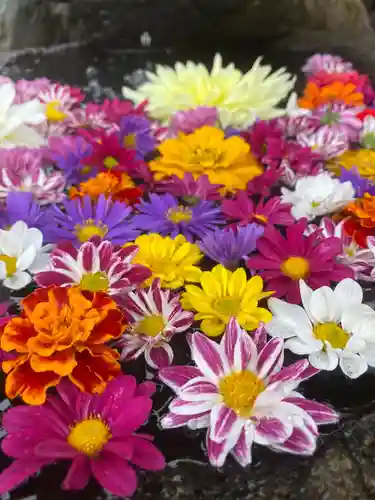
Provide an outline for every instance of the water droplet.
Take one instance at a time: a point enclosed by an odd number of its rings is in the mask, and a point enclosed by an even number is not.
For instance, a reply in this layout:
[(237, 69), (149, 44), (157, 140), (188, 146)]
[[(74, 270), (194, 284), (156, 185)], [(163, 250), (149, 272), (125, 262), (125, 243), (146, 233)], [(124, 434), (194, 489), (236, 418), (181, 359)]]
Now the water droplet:
[(151, 45), (152, 39), (149, 33), (147, 32), (143, 32), (140, 38), (141, 46), (144, 47), (148, 47)]

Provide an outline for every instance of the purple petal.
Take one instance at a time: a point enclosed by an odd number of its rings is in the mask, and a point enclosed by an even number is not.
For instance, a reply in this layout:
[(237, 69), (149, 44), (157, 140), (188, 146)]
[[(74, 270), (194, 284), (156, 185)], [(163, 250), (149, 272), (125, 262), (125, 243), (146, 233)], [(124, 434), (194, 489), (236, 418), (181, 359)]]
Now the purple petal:
[(166, 368), (162, 369), (158, 374), (159, 378), (167, 385), (173, 390), (178, 394), (182, 386), (192, 379), (198, 377), (202, 376), (202, 372), (198, 368), (191, 366), (173, 366)]
[(157, 449), (155, 445), (148, 441), (137, 436), (132, 436), (134, 437), (130, 438), (133, 446), (133, 454), (131, 460), (131, 462), (145, 470), (149, 470), (156, 471), (164, 469), (165, 465), (165, 459), (162, 453)]
[(258, 421), (256, 425), (255, 434), (255, 442), (268, 446), (271, 444), (285, 442), (291, 435), (293, 430), (293, 426), (287, 422), (283, 423), (283, 422), (276, 418), (263, 418)]
[(245, 467), (252, 463), (252, 446), (254, 438), (254, 427), (251, 425), (246, 425), (243, 429), (236, 445), (232, 450), (232, 453), (234, 457), (241, 466)]
[(267, 344), (262, 350), (259, 355), (257, 369), (259, 378), (265, 378), (271, 376), (275, 372), (277, 372), (282, 364), (284, 356), (283, 345), (284, 347), (284, 340), (279, 338), (275, 338), (270, 340)]
[(85, 455), (81, 454), (75, 457), (62, 484), (62, 488), (65, 490), (80, 490), (85, 488), (90, 478), (91, 474), (91, 467), (89, 458)]
[(195, 333), (190, 336), (192, 354), (192, 358), (195, 362), (197, 366), (206, 377), (213, 382), (217, 382), (218, 378), (224, 374), (225, 369), (219, 346), (217, 343), (209, 339), (204, 335), (199, 333)]
[(338, 414), (334, 410), (327, 406), (327, 405), (310, 400), (302, 398), (289, 397), (284, 400), (295, 405), (304, 410), (310, 415), (317, 424), (332, 424), (337, 422), (340, 418)]
[(40, 469), (46, 465), (48, 465), (52, 461), (40, 460), (32, 460), (34, 461), (20, 459), (22, 460), (15, 460), (10, 466), (0, 473), (0, 495), (4, 494), (12, 490), (25, 481), (31, 476), (37, 473)]
[(101, 486), (113, 494), (121, 497), (125, 497), (133, 495), (137, 487), (137, 479), (136, 474), (132, 467), (129, 466), (127, 462), (116, 455), (104, 451), (96, 460), (92, 460), (91, 463), (93, 474)]
[(220, 404), (215, 405), (213, 408), (211, 413), (210, 438), (211, 439), (216, 442), (221, 442), (233, 438), (236, 443), (243, 427), (243, 421), (232, 409)]

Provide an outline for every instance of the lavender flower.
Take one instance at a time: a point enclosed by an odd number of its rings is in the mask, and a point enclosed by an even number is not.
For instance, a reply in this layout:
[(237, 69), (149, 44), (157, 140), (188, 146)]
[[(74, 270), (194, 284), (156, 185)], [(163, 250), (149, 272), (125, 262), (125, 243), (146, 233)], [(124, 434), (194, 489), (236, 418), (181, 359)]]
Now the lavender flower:
[(156, 142), (151, 130), (151, 122), (146, 118), (134, 115), (124, 117), (121, 121), (120, 130), (120, 142), (127, 148), (136, 150), (136, 158), (142, 161), (147, 154), (154, 150)]
[(355, 190), (355, 197), (363, 197), (365, 193), (369, 193), (370, 195), (375, 196), (375, 184), (370, 180), (366, 178), (361, 177), (356, 168), (349, 169), (351, 170), (342, 169), (339, 180), (343, 183), (349, 180), (353, 186)]

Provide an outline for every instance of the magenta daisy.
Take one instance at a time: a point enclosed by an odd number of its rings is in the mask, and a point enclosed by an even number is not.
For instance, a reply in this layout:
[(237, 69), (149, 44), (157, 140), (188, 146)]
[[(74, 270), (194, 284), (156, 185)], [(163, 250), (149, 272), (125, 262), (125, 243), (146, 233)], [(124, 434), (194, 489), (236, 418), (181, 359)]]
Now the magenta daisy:
[(319, 425), (338, 422), (338, 414), (327, 406), (304, 398), (297, 390), (300, 383), (319, 372), (304, 359), (284, 368), (283, 339), (274, 339), (265, 343), (264, 334), (257, 333), (253, 340), (232, 317), (220, 345), (200, 333), (190, 334), (191, 356), (197, 366), (173, 366), (159, 371), (160, 378), (176, 392), (177, 396), (169, 405), (170, 412), (162, 420), (163, 428), (174, 428), (184, 426), (194, 429), (207, 428), (207, 449), (210, 464), (221, 468), (230, 452), (243, 468), (252, 462), (252, 444), (259, 444), (275, 450), (300, 455), (312, 455), (316, 449)]
[(174, 294), (169, 290), (161, 290), (160, 280), (154, 280), (149, 289), (129, 292), (123, 305), (126, 317), (131, 324), (128, 332), (124, 334), (117, 344), (122, 350), (120, 358), (124, 361), (133, 360), (144, 354), (147, 364), (153, 368), (158, 369), (171, 365), (174, 357), (172, 348), (169, 343), (174, 335), (185, 331), (191, 326), (195, 314), (183, 310), (180, 303), (178, 294)]
[(253, 222), (266, 226), (271, 225), (288, 225), (293, 224), (295, 220), (291, 213), (291, 204), (282, 203), (280, 197), (271, 197), (268, 201), (260, 200), (257, 204), (250, 198), (246, 192), (242, 191), (238, 191), (234, 200), (224, 200), (222, 203), (222, 212), (228, 219), (232, 220), (241, 225), (246, 225)]
[(274, 291), (274, 297), (281, 297), (286, 296), (287, 301), (293, 303), (300, 303), (301, 299), (299, 287), (299, 280), (303, 280), (313, 289), (347, 278), (354, 278), (354, 271), (348, 266), (338, 263), (338, 258), (343, 252), (342, 243), (339, 238), (332, 237), (322, 240), (317, 231), (305, 237), (306, 225), (306, 220), (302, 219), (297, 223), (286, 228), (286, 237), (282, 236), (274, 227), (267, 227), (263, 236), (257, 242), (257, 249), (260, 255), (247, 258), (247, 266), (251, 271), (255, 271), (262, 276), (267, 283), (267, 290)]
[(97, 237), (81, 245), (78, 249), (70, 242), (61, 243), (52, 252), (49, 269), (36, 275), (35, 280), (39, 286), (46, 287), (51, 285), (66, 286), (78, 285), (83, 290), (94, 292), (102, 291), (112, 295), (123, 295), (144, 282), (152, 274), (149, 269), (141, 265), (133, 264), (132, 260), (138, 252), (138, 247), (131, 245), (124, 248), (115, 247), (110, 241), (103, 241)]
[(36, 473), (45, 466), (52, 464), (58, 460), (72, 460), (71, 465), (62, 485), (63, 490), (80, 490), (86, 487), (92, 474), (100, 485), (112, 494), (123, 498), (133, 494), (137, 487), (137, 475), (132, 465), (140, 468), (154, 471), (164, 469), (165, 459), (158, 449), (152, 444), (152, 436), (135, 432), (148, 420), (152, 407), (151, 397), (155, 390), (155, 384), (148, 381), (137, 386), (135, 377), (123, 375), (108, 383), (103, 394), (94, 396), (82, 392), (70, 382), (61, 382), (57, 389), (57, 395), (49, 397), (46, 403), (40, 406), (19, 406), (11, 408), (5, 413), (2, 424), (7, 433), (1, 444), (2, 452), (16, 460), (0, 474), (0, 495), (8, 492)]
[(195, 180), (191, 172), (187, 172), (182, 179), (181, 179), (175, 175), (164, 181), (160, 181), (156, 186), (156, 191), (163, 193), (169, 193), (175, 196), (182, 198), (184, 202), (193, 205), (200, 201), (215, 200), (222, 199), (219, 190), (223, 186), (219, 184), (211, 184), (208, 179), (207, 175), (200, 176)]

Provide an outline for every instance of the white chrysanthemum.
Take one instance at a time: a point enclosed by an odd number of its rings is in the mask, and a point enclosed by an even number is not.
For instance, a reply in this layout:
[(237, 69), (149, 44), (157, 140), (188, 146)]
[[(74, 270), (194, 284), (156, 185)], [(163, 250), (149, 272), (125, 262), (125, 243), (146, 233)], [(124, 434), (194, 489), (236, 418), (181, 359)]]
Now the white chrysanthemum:
[(256, 60), (252, 68), (245, 75), (231, 63), (227, 67), (223, 67), (221, 54), (216, 54), (211, 72), (201, 63), (197, 64), (189, 61), (185, 64), (177, 62), (174, 68), (158, 65), (155, 73), (147, 72), (149, 81), (139, 86), (135, 91), (126, 87), (122, 88), (124, 97), (133, 100), (136, 104), (148, 100), (147, 110), (153, 118), (166, 122), (175, 112), (201, 106), (212, 106), (218, 108), (221, 125), (226, 126), (244, 127), (253, 123), (256, 118), (267, 119), (282, 115), (286, 111), (277, 108), (278, 103), (285, 98), (294, 87), (295, 78), (282, 68), (273, 73), (270, 65), (262, 66), (260, 57)]
[(375, 331), (375, 312), (370, 306), (362, 304), (363, 294), (361, 286), (353, 280), (348, 278), (340, 282), (333, 291), (327, 285), (314, 291), (308, 287), (306, 283), (301, 280), (300, 287), (303, 307), (285, 302), (275, 298), (269, 299), (268, 304), (274, 318), (264, 326), (272, 337), (283, 337), (287, 340), (284, 347), (299, 355), (307, 355), (312, 366), (318, 369), (332, 371), (339, 365), (343, 372), (350, 378), (357, 378), (367, 371), (368, 365), (375, 366), (375, 341), (373, 332)]
[(341, 182), (337, 179), (331, 177), (330, 173), (324, 172), (315, 176), (308, 176), (297, 180), (294, 191), (284, 188), (281, 189), (282, 193), (282, 202), (292, 204), (291, 214), (297, 219), (307, 217), (310, 221), (316, 217), (334, 212), (342, 208), (354, 199), (355, 190), (351, 182)]
[(7, 83), (0, 86), (0, 147), (7, 148), (20, 146), (29, 147), (39, 147), (44, 144), (44, 139), (31, 126), (42, 124), (46, 119), (45, 112), (45, 106), (36, 99), (20, 104), (13, 104), (16, 96), (16, 91), (13, 84)]
[(0, 279), (5, 287), (15, 290), (20, 290), (29, 284), (32, 279), (31, 274), (39, 272), (45, 269), (49, 262), (49, 256), (46, 252), (50, 250), (50, 246), (42, 247), (43, 239), (42, 233), (37, 228), (30, 228), (22, 221), (18, 221), (8, 230), (0, 230)]

